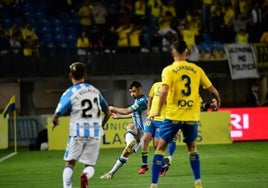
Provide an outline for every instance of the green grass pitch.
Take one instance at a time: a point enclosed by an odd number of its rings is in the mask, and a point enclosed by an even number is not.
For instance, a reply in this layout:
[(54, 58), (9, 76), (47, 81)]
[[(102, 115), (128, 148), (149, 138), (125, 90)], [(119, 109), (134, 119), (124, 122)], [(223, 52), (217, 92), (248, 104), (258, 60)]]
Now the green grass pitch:
[[(200, 154), (201, 164), (201, 173), (204, 188), (268, 188), (268, 141), (255, 141), (253, 142), (239, 142), (231, 144), (211, 145), (198, 145), (198, 149)], [(62, 171), (64, 166), (63, 155), (63, 151), (30, 151), (26, 148), (19, 148), (17, 155), (0, 162), (0, 188), (62, 188)], [(126, 165), (121, 168), (115, 175), (113, 179), (105, 180), (101, 180), (99, 177), (110, 170), (121, 153), (122, 148), (117, 149), (101, 149), (94, 177), (89, 180), (89, 188), (149, 188), (150, 182), (150, 169), (144, 176), (137, 173), (141, 163), (141, 156), (140, 152), (136, 154), (131, 155)], [(193, 188), (193, 178), (189, 164), (188, 157), (185, 146), (178, 146), (174, 155), (171, 167), (165, 177), (160, 177), (158, 187), (161, 188)], [(79, 188), (79, 180), (80, 174), (83, 168), (83, 164), (77, 163), (74, 173), (74, 177), (73, 188)], [(12, 152), (11, 150), (0, 150), (0, 158)], [(153, 154), (153, 148), (150, 148), (149, 162), (151, 162)]]

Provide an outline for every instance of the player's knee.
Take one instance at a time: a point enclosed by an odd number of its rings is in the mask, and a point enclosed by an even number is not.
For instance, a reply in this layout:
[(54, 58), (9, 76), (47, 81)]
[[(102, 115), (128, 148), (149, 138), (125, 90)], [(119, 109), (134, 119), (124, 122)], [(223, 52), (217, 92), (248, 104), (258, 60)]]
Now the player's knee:
[(195, 142), (190, 142), (192, 143), (187, 143), (187, 148), (189, 153), (196, 153), (197, 151), (197, 150)]
[(127, 126), (127, 133), (132, 133), (130, 134), (136, 135), (137, 133), (137, 129), (135, 125), (131, 124)]
[(127, 129), (126, 133), (129, 133), (135, 135), (135, 131), (131, 129)]
[(147, 144), (151, 141), (152, 136), (151, 133), (145, 133), (143, 138), (143, 142)]
[(71, 161), (66, 161), (65, 164), (66, 168), (67, 167), (73, 168), (75, 165), (75, 160), (69, 160)]

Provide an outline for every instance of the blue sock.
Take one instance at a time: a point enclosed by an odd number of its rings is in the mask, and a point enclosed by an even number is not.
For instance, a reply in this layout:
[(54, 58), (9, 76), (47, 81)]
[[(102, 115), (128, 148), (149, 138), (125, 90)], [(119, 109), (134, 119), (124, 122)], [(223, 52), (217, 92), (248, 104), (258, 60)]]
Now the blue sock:
[(163, 168), (166, 164), (166, 160), (165, 157), (163, 157), (162, 162), (162, 166)]
[(200, 171), (200, 158), (198, 153), (194, 152), (195, 153), (190, 153), (189, 157), (192, 170), (193, 174), (195, 179), (199, 179), (201, 178)]
[(151, 180), (152, 182), (150, 183), (155, 184), (157, 184), (159, 177), (160, 172), (162, 167), (162, 161), (164, 156), (159, 154), (154, 154), (152, 166), (152, 175)]
[(142, 164), (144, 165), (148, 165), (148, 153), (150, 152), (142, 152)]
[(176, 149), (176, 143), (177, 142), (173, 141), (172, 142), (168, 144), (168, 156), (173, 156), (174, 153)]

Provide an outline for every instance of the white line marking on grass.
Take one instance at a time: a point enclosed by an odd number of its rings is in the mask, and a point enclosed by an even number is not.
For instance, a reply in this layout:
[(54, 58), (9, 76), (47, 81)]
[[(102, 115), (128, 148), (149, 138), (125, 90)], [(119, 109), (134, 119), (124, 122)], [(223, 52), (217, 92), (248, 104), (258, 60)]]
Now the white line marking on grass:
[[(204, 181), (204, 184), (219, 183), (234, 183), (251, 182), (268, 182), (268, 179), (262, 179), (246, 180), (241, 179), (237, 180), (229, 180), (219, 181)], [(150, 182), (149, 184), (141, 183), (143, 184), (134, 184), (128, 185), (124, 184), (106, 185), (91, 185), (89, 180), (89, 183), (90, 187), (94, 188), (98, 188), (115, 187), (131, 187), (150, 186)], [(193, 181), (181, 181), (183, 182), (171, 183), (159, 183), (160, 187), (162, 184), (163, 186), (167, 185), (172, 186), (182, 185), (186, 185), (193, 184)]]
[(7, 156), (0, 158), (0, 163), (7, 159), (12, 157), (16, 155), (17, 153), (18, 152), (14, 152), (12, 153), (7, 155)]

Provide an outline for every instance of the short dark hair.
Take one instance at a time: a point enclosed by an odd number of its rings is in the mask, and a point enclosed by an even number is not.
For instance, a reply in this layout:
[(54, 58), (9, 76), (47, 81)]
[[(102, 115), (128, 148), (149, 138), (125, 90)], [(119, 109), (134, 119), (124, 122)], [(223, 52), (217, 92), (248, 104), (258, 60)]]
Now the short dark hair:
[(132, 87), (141, 88), (142, 86), (142, 84), (141, 83), (137, 81), (134, 81), (130, 84), (129, 89), (131, 89)]
[(85, 64), (80, 62), (75, 62), (73, 63), (69, 66), (71, 75), (72, 75), (74, 79), (79, 79), (83, 78), (86, 74), (87, 72), (87, 68)]
[(181, 54), (187, 49), (187, 45), (185, 41), (183, 40), (179, 40), (177, 41), (173, 44), (173, 48), (179, 53)]

